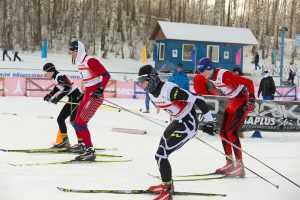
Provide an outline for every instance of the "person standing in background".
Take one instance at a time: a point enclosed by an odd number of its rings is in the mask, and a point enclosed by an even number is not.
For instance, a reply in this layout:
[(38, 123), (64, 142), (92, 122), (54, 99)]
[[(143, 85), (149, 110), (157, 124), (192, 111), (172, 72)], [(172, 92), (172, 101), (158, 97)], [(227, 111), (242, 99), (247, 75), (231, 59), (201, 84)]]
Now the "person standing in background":
[(276, 91), (276, 87), (273, 78), (269, 75), (268, 71), (264, 71), (263, 73), (263, 77), (260, 82), (259, 88), (257, 96), (259, 99), (259, 97), (262, 92), (263, 100), (274, 100), (274, 96)]
[(254, 60), (255, 68), (256, 71), (257, 69), (257, 68), (261, 69), (261, 66), (259, 64), (259, 56), (258, 52), (256, 52)]
[(11, 62), (11, 58), (8, 54), (8, 50), (9, 46), (8, 48), (8, 42), (6, 41), (4, 41), (3, 48), (3, 61), (5, 61), (5, 56), (7, 56)]
[(275, 47), (272, 53), (272, 64), (276, 65), (274, 66), (277, 67), (276, 63), (277, 59), (277, 51)]
[(188, 78), (186, 74), (183, 70), (183, 65), (182, 63), (178, 63), (176, 70), (169, 78), (168, 81), (176, 84), (182, 89), (184, 89), (188, 91), (190, 91), (189, 86), (189, 82)]
[(22, 61), (22, 60), (18, 55), (20, 47), (20, 46), (18, 42), (16, 42), (14, 48), (13, 52), (14, 54), (13, 62), (14, 60), (15, 62), (16, 58), (20, 61)]

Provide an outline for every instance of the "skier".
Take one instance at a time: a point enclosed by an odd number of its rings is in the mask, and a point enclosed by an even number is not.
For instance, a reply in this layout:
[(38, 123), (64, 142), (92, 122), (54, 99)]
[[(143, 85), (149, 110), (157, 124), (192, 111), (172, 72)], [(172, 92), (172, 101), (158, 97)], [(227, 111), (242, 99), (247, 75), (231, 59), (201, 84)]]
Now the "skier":
[(205, 119), (204, 122), (203, 131), (209, 134), (213, 135), (213, 129), (214, 125), (212, 116), (204, 99), (202, 96), (197, 96), (183, 89), (179, 88), (176, 84), (169, 82), (162, 82), (159, 77), (155, 69), (150, 65), (145, 65), (139, 69), (137, 81), (139, 86), (149, 93), (151, 100), (160, 108), (166, 111), (171, 116), (173, 120), (165, 130), (162, 136), (155, 156), (161, 176), (162, 184), (149, 187), (149, 191), (160, 195), (153, 200), (168, 200), (172, 199), (172, 194), (174, 191), (174, 187), (172, 179), (172, 173), (171, 166), (168, 159), (169, 155), (183, 146), (188, 141), (196, 135), (198, 128), (198, 121), (194, 105), (198, 106), (201, 110)]
[[(195, 91), (197, 94), (206, 95), (220, 95), (220, 93), (228, 97), (229, 99), (225, 109), (220, 130), (219, 131), (220, 136), (228, 140), (237, 146), (241, 148), (241, 144), (238, 136), (238, 132), (246, 117), (249, 112), (253, 111), (255, 107), (254, 103), (255, 99), (254, 92), (254, 86), (252, 80), (236, 75), (229, 71), (221, 68), (214, 68), (212, 61), (208, 58), (203, 58), (199, 60), (198, 70), (199, 74), (196, 75), (194, 79)], [(222, 143), (226, 156), (226, 165), (216, 170), (216, 173), (225, 174), (232, 176), (244, 177), (245, 175), (242, 158), (242, 151), (236, 148), (233, 148), (236, 162), (240, 164), (234, 165), (234, 162), (230, 159), (228, 157), (232, 158), (232, 145), (223, 140)], [(247, 93), (244, 87), (246, 87), (248, 91)]]
[(76, 131), (77, 137), (83, 139), (83, 143), (78, 143), (78, 148), (82, 148), (85, 144), (85, 152), (75, 158), (75, 160), (82, 161), (92, 161), (96, 159), (95, 152), (91, 139), (90, 133), (87, 125), (90, 119), (91, 119), (103, 102), (103, 94), (104, 90), (110, 79), (110, 75), (102, 64), (98, 60), (87, 55), (84, 45), (82, 42), (76, 40), (71, 42), (69, 49), (71, 53), (71, 57), (75, 59), (78, 65), (78, 69), (81, 74), (85, 89), (84, 95), (82, 101), (80, 102), (76, 117), (74, 121), (73, 125)]
[[(65, 96), (68, 96), (69, 100), (63, 107), (60, 113), (57, 118), (57, 122), (59, 126), (59, 133), (61, 134), (62, 140), (60, 143), (54, 144), (52, 148), (66, 148), (70, 147), (70, 145), (67, 133), (67, 127), (65, 122), (66, 118), (70, 116), (70, 122), (73, 123), (76, 115), (77, 110), (77, 106), (70, 103), (77, 103), (81, 94), (79, 89), (70, 78), (55, 69), (55, 65), (51, 63), (47, 63), (43, 66), (43, 70), (46, 74), (46, 78), (54, 80), (55, 86), (51, 92), (44, 97), (44, 101), (50, 102), (56, 104)], [(54, 97), (55, 94), (60, 91), (60, 93)], [(82, 140), (81, 138), (78, 138), (78, 142)]]

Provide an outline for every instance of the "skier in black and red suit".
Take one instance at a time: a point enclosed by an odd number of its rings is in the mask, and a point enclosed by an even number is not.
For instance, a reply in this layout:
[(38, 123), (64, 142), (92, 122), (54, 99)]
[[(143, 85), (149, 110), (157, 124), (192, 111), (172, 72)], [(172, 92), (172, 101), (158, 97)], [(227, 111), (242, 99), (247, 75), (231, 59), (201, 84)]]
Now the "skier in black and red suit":
[[(221, 94), (228, 97), (229, 99), (224, 112), (221, 127), (219, 131), (220, 136), (228, 140), (232, 143), (241, 148), (241, 143), (238, 136), (238, 132), (242, 125), (248, 113), (254, 110), (255, 106), (254, 86), (252, 80), (236, 75), (225, 69), (219, 68), (215, 68), (212, 62), (209, 58), (203, 58), (199, 60), (198, 69), (199, 74), (196, 75), (194, 79), (194, 89), (197, 94), (206, 95), (219, 95)], [(245, 175), (242, 158), (242, 151), (236, 148), (222, 139), (222, 143), (226, 156), (226, 165), (216, 170), (216, 173), (225, 174), (232, 176), (244, 177)], [(228, 156), (232, 158), (232, 150), (233, 150), (236, 162), (242, 165), (235, 164)], [(248, 91), (247, 93), (244, 87), (245, 85)]]
[[(72, 124), (76, 115), (77, 109), (77, 105), (72, 103), (78, 103), (79, 98), (81, 94), (80, 90), (76, 85), (69, 77), (62, 73), (58, 71), (52, 63), (46, 63), (43, 67), (43, 71), (48, 79), (52, 79), (55, 85), (51, 92), (44, 97), (44, 101), (50, 102), (56, 104), (60, 101), (63, 97), (68, 96), (68, 103), (65, 104), (57, 118), (57, 122), (59, 126), (59, 133), (61, 136), (62, 141), (54, 144), (52, 148), (66, 148), (70, 147), (67, 131), (67, 127), (65, 121), (69, 116)], [(78, 138), (79, 142), (82, 138)], [(60, 93), (57, 95), (55, 94)]]
[(85, 48), (83, 43), (79, 41), (72, 41), (69, 48), (71, 55), (76, 61), (78, 65), (78, 69), (81, 74), (85, 89), (83, 97), (79, 105), (76, 117), (74, 121), (73, 125), (76, 131), (77, 136), (82, 138), (84, 144), (80, 143), (77, 146), (79, 149), (85, 147), (85, 152), (75, 158), (75, 160), (82, 161), (88, 160), (92, 161), (96, 159), (95, 151), (91, 140), (91, 136), (87, 125), (89, 121), (94, 115), (103, 102), (104, 95), (103, 94), (104, 90), (108, 83), (110, 79), (110, 75), (102, 64), (98, 60), (87, 55)]

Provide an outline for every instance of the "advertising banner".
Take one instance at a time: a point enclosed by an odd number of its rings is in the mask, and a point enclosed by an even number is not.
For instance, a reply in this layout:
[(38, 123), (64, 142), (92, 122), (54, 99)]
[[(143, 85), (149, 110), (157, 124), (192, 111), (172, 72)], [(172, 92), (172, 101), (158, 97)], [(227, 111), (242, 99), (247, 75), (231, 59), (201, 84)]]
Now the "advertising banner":
[[(246, 131), (259, 130), (273, 132), (300, 132), (300, 102), (296, 101), (270, 101), (256, 100), (255, 105), (256, 107), (254, 111), (248, 114), (242, 127), (242, 130)], [(210, 96), (205, 96), (206, 101), (211, 111), (216, 122), (216, 128), (220, 129), (221, 124), (223, 115), (228, 99), (229, 98), (224, 97)], [(200, 121), (203, 121), (203, 118), (201, 114), (201, 111), (197, 109), (197, 113), (199, 113), (199, 117)]]

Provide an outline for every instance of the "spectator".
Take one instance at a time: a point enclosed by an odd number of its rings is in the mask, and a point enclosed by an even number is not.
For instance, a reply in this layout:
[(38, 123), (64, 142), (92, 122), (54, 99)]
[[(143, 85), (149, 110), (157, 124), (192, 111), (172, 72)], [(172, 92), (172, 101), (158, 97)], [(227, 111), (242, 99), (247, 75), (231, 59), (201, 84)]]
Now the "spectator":
[[(263, 74), (264, 74), (262, 80), (261, 80), (258, 92), (258, 99), (259, 97), (261, 92), (262, 92), (263, 100), (274, 100), (274, 96), (276, 89), (276, 87), (273, 78), (269, 75), (268, 71), (264, 71)], [(262, 138), (261, 132), (259, 130), (255, 130), (251, 137), (254, 138)]]
[(289, 75), (288, 80), (290, 83), (290, 84), (294, 86), (295, 84), (294, 83), (294, 79), (296, 74), (290, 69), (289, 71)]
[(18, 55), (18, 54), (20, 47), (19, 43), (16, 42), (14, 47), (13, 54), (14, 52), (14, 57), (13, 61), (17, 60), (16, 59), (16, 57), (19, 61), (23, 61), (22, 60)]
[(261, 81), (260, 80), (260, 84), (257, 97), (259, 98), (259, 97), (262, 92), (263, 100), (274, 100), (274, 95), (276, 91), (276, 87), (273, 78), (269, 75), (268, 71), (264, 71), (263, 73), (263, 77)]
[(168, 81), (171, 82), (175, 83), (176, 84), (181, 88), (186, 90), (189, 91), (189, 81), (186, 74), (183, 70), (183, 64), (181, 63), (180, 62), (177, 66), (176, 71), (170, 76)]
[(276, 65), (274, 66), (277, 67), (276, 63), (277, 59), (277, 51), (275, 47), (272, 53), (272, 64)]
[(257, 69), (257, 68), (261, 69), (261, 66), (259, 64), (259, 56), (258, 52), (256, 52), (254, 60), (255, 68), (256, 71)]
[(11, 58), (8, 54), (8, 50), (9, 46), (8, 48), (8, 43), (9, 42), (5, 41), (3, 47), (3, 61), (5, 61), (5, 56), (7, 56), (10, 60), (11, 62)]

